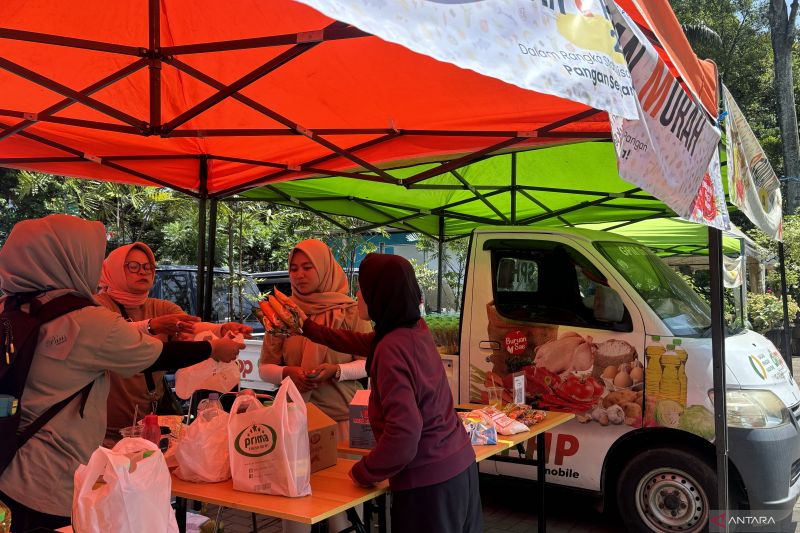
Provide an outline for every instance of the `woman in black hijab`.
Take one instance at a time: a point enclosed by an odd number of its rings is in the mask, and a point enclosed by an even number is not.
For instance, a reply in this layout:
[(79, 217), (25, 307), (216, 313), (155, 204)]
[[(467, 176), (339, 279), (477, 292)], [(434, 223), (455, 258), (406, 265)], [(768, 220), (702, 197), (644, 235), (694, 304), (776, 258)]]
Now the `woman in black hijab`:
[(303, 334), (315, 342), (327, 345), (336, 350), (368, 355), (367, 366), (372, 388), (368, 409), (370, 424), (376, 439), (376, 447), (352, 468), (350, 475), (356, 484), (367, 486), (388, 478), (393, 495), (391, 512), (392, 530), (400, 533), (425, 531), (450, 532), (477, 532), (483, 530), (477, 466), (470, 441), (456, 414), (446, 375), (433, 339), (419, 312), (421, 293), (411, 263), (398, 255), (368, 254), (360, 265), (358, 303), (362, 319), (375, 321), (375, 333), (361, 334), (340, 330), (329, 330), (307, 320), (303, 325)]

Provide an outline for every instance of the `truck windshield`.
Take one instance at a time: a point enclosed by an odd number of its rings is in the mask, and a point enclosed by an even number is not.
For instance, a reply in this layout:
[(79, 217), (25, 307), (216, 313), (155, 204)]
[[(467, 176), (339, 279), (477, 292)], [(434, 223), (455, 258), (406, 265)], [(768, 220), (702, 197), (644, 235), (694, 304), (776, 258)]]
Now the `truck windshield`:
[(619, 272), (655, 312), (675, 336), (688, 337), (701, 337), (710, 335), (711, 317), (710, 306), (671, 268), (667, 265), (647, 247), (630, 243), (607, 242), (595, 244), (598, 248)]

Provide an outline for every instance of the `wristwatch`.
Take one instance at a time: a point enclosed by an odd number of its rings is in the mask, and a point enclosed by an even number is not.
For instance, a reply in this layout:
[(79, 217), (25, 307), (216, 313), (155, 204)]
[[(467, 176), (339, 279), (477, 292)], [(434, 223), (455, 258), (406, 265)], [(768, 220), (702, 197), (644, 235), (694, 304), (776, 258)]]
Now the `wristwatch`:
[(341, 365), (337, 365), (337, 369), (336, 372), (334, 376), (335, 380), (339, 381), (341, 377)]
[(147, 320), (146, 329), (148, 334), (151, 335), (155, 335), (151, 328), (151, 319), (149, 319)]

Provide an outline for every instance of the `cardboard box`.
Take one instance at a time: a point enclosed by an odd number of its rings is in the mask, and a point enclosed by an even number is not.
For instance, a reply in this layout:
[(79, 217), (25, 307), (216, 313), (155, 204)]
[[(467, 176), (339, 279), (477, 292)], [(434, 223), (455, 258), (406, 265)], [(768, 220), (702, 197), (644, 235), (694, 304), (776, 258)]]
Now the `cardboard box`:
[(375, 439), (369, 422), (368, 409), (370, 390), (357, 390), (350, 405), (350, 418), (349, 422), (350, 436), (350, 448), (372, 449), (375, 445)]
[(320, 410), (317, 406), (312, 403), (307, 403), (307, 414), (311, 472), (313, 473), (337, 464), (337, 444), (338, 440), (337, 429), (337, 423)]

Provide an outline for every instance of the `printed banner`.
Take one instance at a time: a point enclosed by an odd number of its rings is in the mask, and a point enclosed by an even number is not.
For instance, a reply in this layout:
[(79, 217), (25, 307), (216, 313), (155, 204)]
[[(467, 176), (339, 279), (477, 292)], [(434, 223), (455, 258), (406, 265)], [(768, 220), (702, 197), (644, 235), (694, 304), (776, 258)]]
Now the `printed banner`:
[(756, 226), (773, 239), (782, 240), (782, 195), (779, 181), (750, 126), (727, 88), (723, 85), (723, 101), (728, 116), (725, 122), (727, 155), (728, 191), (730, 201), (745, 213)]
[(723, 255), (723, 287), (732, 289), (739, 287), (742, 285), (744, 277), (744, 256), (740, 256), (735, 258)]
[[(714, 175), (707, 172), (721, 134), (711, 122), (701, 105), (683, 89), (649, 41), (623, 11), (609, 0), (608, 5), (621, 48), (631, 73), (632, 83), (637, 95), (638, 121), (610, 114), (612, 133), (617, 153), (620, 176), (656, 196), (683, 218), (691, 218), (704, 178), (708, 174), (712, 186), (703, 192), (722, 190), (719, 174)], [(727, 210), (723, 202), (712, 201), (709, 205), (714, 205), (719, 212), (712, 220), (702, 215), (698, 221), (725, 229), (729, 227)], [(720, 182), (719, 188), (712, 180)]]
[(721, 176), (719, 151), (715, 149), (707, 171), (704, 176), (697, 194), (689, 220), (724, 230), (730, 229), (730, 223)]
[(423, 0), (411, 2), (363, 0), (299, 0), (330, 17), (351, 24), (384, 40), (402, 45), (414, 51), (524, 88), (578, 102), (630, 119), (637, 118), (636, 102), (630, 86), (630, 76), (603, 3), (592, 0), (506, 0), (502, 2), (485, 0)]

